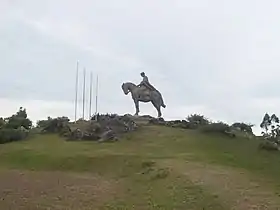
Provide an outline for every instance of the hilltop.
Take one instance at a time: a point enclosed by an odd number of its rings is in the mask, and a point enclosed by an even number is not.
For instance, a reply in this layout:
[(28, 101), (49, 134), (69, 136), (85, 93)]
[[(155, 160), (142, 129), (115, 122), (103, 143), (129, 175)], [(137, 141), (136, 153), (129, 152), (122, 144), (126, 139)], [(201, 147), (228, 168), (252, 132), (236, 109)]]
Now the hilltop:
[(204, 133), (197, 130), (158, 125), (143, 125), (133, 132), (125, 133), (118, 142), (98, 143), (91, 141), (67, 141), (55, 134), (38, 134), (29, 139), (0, 145), (0, 178), (1, 194), (0, 209), (7, 209), (99, 209), (212, 209), (216, 210), (223, 209), (277, 209), (280, 204), (280, 177), (280, 153), (257, 149), (261, 140), (237, 136), (233, 138), (229, 135), (213, 133)]

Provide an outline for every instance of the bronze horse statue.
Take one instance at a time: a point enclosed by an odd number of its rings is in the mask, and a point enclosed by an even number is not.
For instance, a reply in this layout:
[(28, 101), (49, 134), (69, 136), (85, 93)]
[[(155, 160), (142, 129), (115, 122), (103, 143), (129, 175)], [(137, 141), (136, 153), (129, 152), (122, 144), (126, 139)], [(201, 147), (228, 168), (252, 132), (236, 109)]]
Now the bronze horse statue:
[(140, 111), (139, 108), (139, 102), (145, 102), (143, 103), (151, 102), (156, 109), (158, 113), (158, 117), (159, 119), (162, 115), (161, 111), (161, 107), (165, 108), (166, 106), (164, 103), (161, 93), (157, 90), (151, 90), (143, 86), (140, 87), (131, 82), (127, 82), (122, 84), (122, 89), (125, 95), (126, 95), (130, 92), (135, 105), (136, 112), (135, 115), (138, 115)]

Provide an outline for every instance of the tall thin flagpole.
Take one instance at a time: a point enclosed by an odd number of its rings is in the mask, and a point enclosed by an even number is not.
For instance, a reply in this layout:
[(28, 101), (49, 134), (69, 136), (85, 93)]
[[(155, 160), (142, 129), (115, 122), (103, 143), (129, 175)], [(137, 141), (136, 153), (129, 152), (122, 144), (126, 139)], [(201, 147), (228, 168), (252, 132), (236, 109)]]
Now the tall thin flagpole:
[(79, 65), (79, 61), (77, 61), (76, 72), (76, 81), (75, 92), (76, 90), (75, 97), (75, 122), (76, 124), (77, 116), (77, 105), (78, 91), (78, 73)]
[(83, 116), (82, 114), (83, 118), (84, 120), (85, 110), (85, 90), (86, 76), (86, 70), (84, 67), (84, 77), (83, 92)]
[(95, 114), (97, 114), (98, 106), (98, 76), (97, 74), (96, 83), (96, 105), (95, 103), (96, 107)]
[(93, 79), (92, 76), (92, 71), (90, 74), (90, 94), (89, 109), (89, 121), (91, 119), (91, 115), (92, 101), (92, 82), (93, 84), (92, 79)]

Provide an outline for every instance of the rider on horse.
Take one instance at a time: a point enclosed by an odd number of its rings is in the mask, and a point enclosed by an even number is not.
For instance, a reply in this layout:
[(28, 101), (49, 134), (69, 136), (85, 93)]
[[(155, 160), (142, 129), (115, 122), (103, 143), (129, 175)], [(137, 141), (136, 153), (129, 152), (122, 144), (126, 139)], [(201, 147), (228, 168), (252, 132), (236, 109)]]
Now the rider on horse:
[[(144, 78), (143, 79), (139, 85), (138, 86), (138, 87), (142, 87), (143, 86), (147, 88), (147, 89), (151, 91), (155, 91), (162, 97), (160, 92), (152, 85), (150, 84), (148, 78), (143, 71), (140, 75)], [(161, 105), (165, 108), (166, 106), (163, 101), (163, 98), (162, 101), (163, 105)], [(150, 93), (151, 95), (151, 92)]]
[(150, 90), (152, 91), (156, 90), (155, 87), (152, 86), (149, 82), (148, 78), (143, 71), (140, 75), (144, 78), (143, 79), (139, 85), (137, 86), (139, 87), (144, 86)]

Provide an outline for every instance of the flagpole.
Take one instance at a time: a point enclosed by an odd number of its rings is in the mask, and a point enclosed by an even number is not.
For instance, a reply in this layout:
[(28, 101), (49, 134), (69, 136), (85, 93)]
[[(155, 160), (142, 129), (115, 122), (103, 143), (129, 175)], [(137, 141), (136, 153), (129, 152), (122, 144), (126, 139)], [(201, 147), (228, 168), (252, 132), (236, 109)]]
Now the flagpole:
[(90, 72), (90, 94), (89, 109), (89, 120), (91, 120), (91, 115), (92, 101), (92, 82), (93, 84), (92, 79), (92, 72)]
[(97, 114), (98, 108), (98, 76), (97, 74), (96, 83), (96, 105), (95, 103), (96, 107), (95, 114)]
[(84, 121), (85, 109), (85, 90), (86, 76), (86, 70), (84, 67), (84, 77), (83, 92), (83, 113), (82, 117), (83, 115), (83, 119)]
[(75, 122), (76, 124), (77, 116), (77, 105), (78, 91), (78, 73), (79, 65), (79, 61), (77, 61), (76, 72), (76, 80), (75, 95)]

